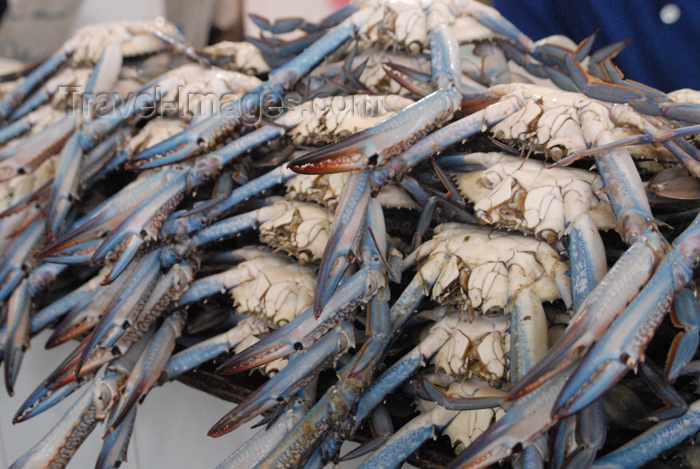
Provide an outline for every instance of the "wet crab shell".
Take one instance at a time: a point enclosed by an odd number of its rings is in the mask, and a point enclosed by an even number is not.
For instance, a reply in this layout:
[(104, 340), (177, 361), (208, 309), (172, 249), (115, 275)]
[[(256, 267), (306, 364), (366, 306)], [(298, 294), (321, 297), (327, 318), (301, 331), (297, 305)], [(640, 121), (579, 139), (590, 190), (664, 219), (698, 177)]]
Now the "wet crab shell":
[(302, 266), (321, 258), (330, 234), (331, 217), (329, 211), (324, 207), (317, 204), (283, 200), (274, 203), (283, 209), (282, 215), (262, 223), (259, 228), (261, 242), (283, 250), (297, 258)]
[[(449, 255), (449, 261), (438, 277), (432, 290), (431, 297), (442, 304), (453, 305), (464, 308), (470, 307), (483, 312), (504, 310), (509, 301), (508, 289), (509, 285), (508, 271), (510, 267), (517, 265), (525, 271), (535, 281), (530, 287), (540, 301), (553, 301), (560, 297), (560, 291), (555, 281), (566, 281), (559, 278), (568, 270), (568, 266), (561, 260), (557, 252), (545, 242), (530, 237), (452, 223), (436, 226), (434, 238), (420, 246), (411, 256), (420, 261), (435, 256)], [(428, 265), (424, 264), (421, 269)]]
[(488, 166), (484, 170), (458, 174), (457, 184), (462, 194), (474, 203), (475, 214), (484, 223), (535, 235), (552, 243), (566, 235), (564, 194), (569, 191), (577, 192), (579, 198), (587, 200), (590, 207), (589, 213), (595, 224), (601, 231), (619, 227), (604, 190), (602, 178), (595, 172), (573, 168), (546, 168), (544, 163), (536, 160), (515, 158), (495, 153), (476, 153), (468, 155), (471, 161), (477, 161)]
[[(496, 421), (505, 415), (505, 411), (498, 407), (476, 410), (460, 411), (451, 423), (441, 432), (448, 436), (453, 446), (457, 446), (457, 453), (467, 446)], [(470, 379), (449, 384), (445, 392), (449, 396), (462, 397), (466, 396), (481, 397), (502, 397), (504, 392), (490, 386), (486, 383), (477, 379)], [(437, 404), (418, 399), (417, 406), (422, 413), (434, 408)]]
[(469, 318), (458, 319), (454, 327), (453, 333), (432, 359), (438, 371), (442, 370), (450, 376), (476, 377), (487, 382), (497, 384), (508, 378), (508, 371), (505, 357), (510, 349), (510, 334), (507, 333), (509, 322), (507, 317), (502, 316), (490, 318), (480, 315)]
[[(302, 116), (302, 120), (290, 133), (294, 144), (317, 146), (335, 142), (374, 125), (408, 106), (415, 101), (398, 95), (349, 95), (318, 98), (305, 102), (291, 111)], [(282, 122), (289, 118), (282, 116)]]
[[(337, 206), (343, 186), (351, 176), (352, 172), (339, 173), (314, 175), (298, 174), (286, 182), (288, 198), (311, 201), (321, 204), (334, 211)], [(402, 209), (419, 210), (420, 206), (400, 187), (395, 184), (386, 184), (378, 193), (377, 198), (382, 206)]]
[(313, 304), (313, 296), (315, 285), (315, 276), (312, 269), (300, 266), (296, 260), (280, 254), (270, 254), (238, 264), (237, 273), (247, 279), (228, 290), (238, 311), (262, 315), (280, 326), (285, 324)]
[(175, 25), (160, 18), (153, 20), (116, 22), (92, 24), (78, 29), (71, 39), (66, 43), (77, 47), (70, 60), (74, 66), (83, 65), (94, 65), (101, 57), (103, 51), (107, 45), (116, 43), (120, 45), (123, 57), (130, 57), (143, 56), (158, 52), (169, 46), (162, 40), (155, 36), (152, 31), (157, 30), (169, 36), (177, 38), (181, 37)]

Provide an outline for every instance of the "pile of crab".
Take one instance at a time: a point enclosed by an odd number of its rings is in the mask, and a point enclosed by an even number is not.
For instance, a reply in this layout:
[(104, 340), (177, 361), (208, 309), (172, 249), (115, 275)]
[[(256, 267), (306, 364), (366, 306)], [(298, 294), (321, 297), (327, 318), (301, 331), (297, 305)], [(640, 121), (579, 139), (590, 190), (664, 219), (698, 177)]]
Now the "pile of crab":
[[(700, 150), (691, 136), (700, 130), (700, 94), (689, 89), (666, 93), (626, 79), (612, 62), (622, 44), (593, 49), (593, 37), (577, 44), (562, 36), (533, 41), (488, 6), (470, 0), (371, 0), (351, 4), (316, 25), (297, 18), (271, 22), (255, 16), (262, 34), (248, 43), (220, 43), (198, 51), (186, 44), (173, 26), (162, 20), (90, 26), (80, 30), (44, 63), (4, 76), (0, 97), (0, 352), (7, 391), (11, 394), (30, 338), (47, 328), (54, 329), (46, 348), (74, 340), (75, 348), (20, 406), (13, 421), (22, 423), (65, 399), (73, 401), (64, 418), (10, 467), (64, 467), (89, 433), (104, 421), (104, 441), (97, 468), (117, 467), (124, 459), (140, 402), (151, 389), (200, 367), (243, 382), (260, 372), (269, 378), (210, 428), (216, 438), (263, 414), (263, 428), (217, 467), (320, 467), (341, 459), (364, 458), (363, 467), (396, 467), (420, 453), (422, 444), (442, 434), (442, 456), (455, 452), (448, 467), (475, 468), (506, 460), (517, 466), (636, 467), (662, 457), (678, 468), (693, 460), (692, 438), (700, 429), (700, 404), (696, 390), (700, 313), (695, 282), (700, 261)], [(342, 442), (370, 432), (374, 438), (347, 455)]]

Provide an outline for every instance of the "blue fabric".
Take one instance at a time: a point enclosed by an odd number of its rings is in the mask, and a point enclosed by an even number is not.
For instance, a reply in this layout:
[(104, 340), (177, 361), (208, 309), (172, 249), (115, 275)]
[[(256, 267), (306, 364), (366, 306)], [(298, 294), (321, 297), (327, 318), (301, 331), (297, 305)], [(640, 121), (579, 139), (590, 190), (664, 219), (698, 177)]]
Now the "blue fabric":
[(564, 34), (578, 43), (599, 28), (599, 34), (593, 49), (627, 39), (632, 42), (614, 59), (614, 63), (620, 68), (627, 78), (667, 91), (683, 88), (700, 89), (700, 0), (678, 0), (674, 2), (680, 9), (680, 18), (670, 25), (662, 22), (659, 15), (663, 6), (672, 2), (651, 0), (494, 0), (494, 6), (507, 18), (534, 40), (554, 34)]

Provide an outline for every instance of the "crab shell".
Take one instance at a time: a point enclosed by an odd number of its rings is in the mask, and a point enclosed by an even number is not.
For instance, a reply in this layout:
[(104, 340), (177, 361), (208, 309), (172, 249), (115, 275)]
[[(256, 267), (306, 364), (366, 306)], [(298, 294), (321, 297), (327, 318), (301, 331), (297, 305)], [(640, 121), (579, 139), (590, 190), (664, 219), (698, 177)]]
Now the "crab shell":
[(176, 111), (178, 116), (185, 116), (191, 118), (196, 116), (207, 117), (220, 111), (223, 106), (234, 101), (261, 84), (261, 79), (234, 71), (225, 70), (215, 67), (206, 67), (196, 64), (187, 64), (169, 73), (179, 84), (171, 88), (164, 97), (164, 101), (177, 101), (177, 110), (173, 106), (170, 112)]
[[(642, 115), (627, 104), (614, 104), (598, 101), (579, 93), (520, 83), (512, 83), (493, 86), (489, 90), (494, 96), (500, 96), (501, 102), (512, 102), (514, 107), (519, 109), (490, 128), (496, 138), (521, 143), (527, 148), (541, 151), (556, 160), (571, 152), (588, 150), (589, 144), (600, 145), (634, 135), (641, 135), (650, 124), (650, 117)], [(639, 154), (644, 157), (669, 158), (668, 152), (660, 151), (654, 146), (645, 145), (629, 147), (632, 154)]]
[(316, 204), (294, 201), (281, 200), (272, 204), (281, 208), (282, 214), (263, 223), (259, 228), (261, 242), (283, 250), (297, 258), (302, 266), (312, 261), (320, 259), (322, 255), (330, 235), (331, 216), (327, 208)]
[(87, 65), (93, 65), (99, 61), (106, 46), (110, 44), (119, 43), (123, 57), (132, 57), (149, 55), (163, 50), (170, 46), (151, 32), (157, 30), (171, 37), (180, 38), (180, 34), (175, 26), (161, 18), (157, 18), (153, 20), (114, 22), (91, 24), (78, 29), (72, 37), (65, 44), (77, 48), (71, 57), (72, 66)]
[(314, 271), (310, 268), (300, 266), (295, 259), (280, 254), (268, 253), (257, 258), (243, 262), (236, 267), (236, 275), (246, 279), (229, 290), (238, 311), (263, 316), (278, 325), (285, 324), (313, 304), (313, 298), (315, 286), (315, 278)]
[(290, 133), (295, 145), (323, 145), (335, 142), (374, 125), (412, 104), (413, 100), (397, 95), (348, 95), (317, 98), (306, 102), (294, 108), (281, 118), (281, 122), (284, 126), (287, 121), (296, 120), (301, 120)]
[(222, 41), (215, 44), (207, 46), (201, 51), (205, 54), (209, 55), (214, 63), (228, 70), (232, 70), (252, 75), (257, 75), (269, 72), (270, 68), (264, 59), (260, 50), (252, 44), (248, 42), (242, 42)]
[[(496, 10), (476, 1), (455, 0), (409, 1), (399, 1), (383, 2), (382, 7), (376, 9), (361, 28), (358, 37), (359, 41), (370, 45), (379, 44), (396, 47), (414, 53), (426, 52), (429, 48), (429, 25), (434, 24), (449, 24), (460, 44), (485, 40), (505, 39), (472, 16), (475, 11), (497, 19), (502, 16)], [(380, 3), (375, 0), (369, 0), (363, 4)]]
[[(312, 201), (323, 205), (334, 211), (337, 206), (342, 188), (352, 174), (352, 172), (314, 175), (300, 174), (296, 175), (285, 183), (287, 187), (287, 198)], [(420, 206), (399, 186), (395, 184), (387, 184), (380, 189), (377, 198), (382, 206), (387, 207), (412, 210), (419, 210)]]
[[(505, 358), (510, 349), (510, 334), (508, 333), (509, 321), (506, 316), (490, 317), (479, 315), (468, 320), (455, 317), (455, 323), (452, 335), (435, 355), (432, 360), (438, 371), (442, 370), (450, 376), (476, 377), (490, 383), (497, 384), (508, 378), (508, 371)], [(439, 323), (432, 327), (440, 327)]]
[[(432, 290), (431, 297), (442, 304), (469, 307), (484, 312), (505, 310), (509, 300), (509, 268), (518, 266), (534, 281), (529, 287), (540, 301), (553, 301), (561, 296), (555, 280), (559, 283), (569, 281), (562, 278), (568, 270), (568, 266), (561, 260), (557, 252), (546, 243), (535, 238), (516, 234), (505, 233), (483, 228), (453, 223), (436, 226), (433, 238), (419, 246), (411, 256), (420, 261), (435, 256), (448, 255), (450, 259), (438, 277)], [(426, 263), (420, 269), (427, 268), (431, 263)], [(427, 279), (431, 276), (423, 274)]]
[(552, 243), (566, 235), (565, 216), (565, 194), (573, 193), (590, 207), (589, 213), (593, 221), (599, 229), (606, 230), (619, 227), (604, 190), (602, 178), (595, 172), (573, 168), (548, 168), (540, 161), (507, 156), (499, 153), (477, 153), (468, 155), (469, 160), (485, 165), (487, 169), (460, 174), (457, 178), (457, 184), (462, 194), (474, 203), (474, 211), (482, 222), (493, 225), (534, 235)]
[[(464, 411), (460, 411), (454, 419), (442, 432), (449, 437), (453, 446), (458, 445), (457, 453), (467, 446), (496, 421), (506, 414), (502, 408), (497, 408)], [(477, 379), (470, 379), (464, 381), (451, 383), (446, 391), (447, 396), (464, 397), (502, 397), (504, 392), (490, 386), (486, 383)], [(422, 413), (435, 407), (436, 403), (419, 400), (417, 404)]]

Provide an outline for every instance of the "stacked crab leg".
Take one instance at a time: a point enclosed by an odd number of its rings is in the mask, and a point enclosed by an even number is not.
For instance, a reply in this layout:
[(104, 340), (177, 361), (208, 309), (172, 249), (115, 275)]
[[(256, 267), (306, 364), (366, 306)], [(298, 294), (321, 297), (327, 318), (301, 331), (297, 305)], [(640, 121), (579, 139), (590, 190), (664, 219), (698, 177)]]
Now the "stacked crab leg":
[[(201, 366), (235, 381), (248, 381), (248, 370), (268, 377), (260, 387), (213, 425), (208, 435), (220, 437), (262, 414), (265, 426), (218, 467), (320, 467), (341, 458), (343, 442), (370, 427), (377, 439), (342, 460), (369, 454), (365, 467), (398, 467), (437, 432), (461, 450), (451, 467), (482, 467), (508, 459), (516, 466), (642, 465), (666, 450), (681, 455), (699, 424), (695, 391), (682, 376), (695, 374), (700, 312), (694, 287), (700, 255), (698, 207), (700, 154), (692, 137), (698, 130), (700, 95), (688, 89), (667, 94), (626, 79), (611, 61), (623, 45), (615, 43), (593, 52), (594, 36), (577, 45), (563, 37), (532, 41), (490, 7), (469, 0), (371, 0), (354, 3), (317, 24), (300, 19), (271, 21), (253, 17), (263, 33), (250, 44), (223, 43), (196, 52), (165, 22), (117, 24), (83, 30), (0, 97), (0, 253), (0, 340), (6, 387), (11, 395), (29, 339), (47, 326), (54, 329), (47, 348), (75, 339), (75, 348), (20, 406), (13, 421), (27, 420), (74, 394), (80, 395), (61, 421), (11, 467), (63, 467), (100, 420), (107, 422), (98, 467), (113, 467), (123, 462), (140, 401), (153, 389)], [(614, 413), (614, 396), (651, 388), (668, 407), (650, 415), (660, 422), (628, 442), (605, 439), (606, 429), (630, 425)], [(660, 342), (677, 324), (685, 329), (672, 342), (665, 372), (654, 365), (665, 353), (644, 352), (658, 328)], [(109, 113), (91, 98), (111, 95)], [(277, 34), (301, 34), (297, 41), (277, 38)], [(634, 368), (649, 386), (626, 372)], [(662, 323), (670, 309), (673, 324)]]

